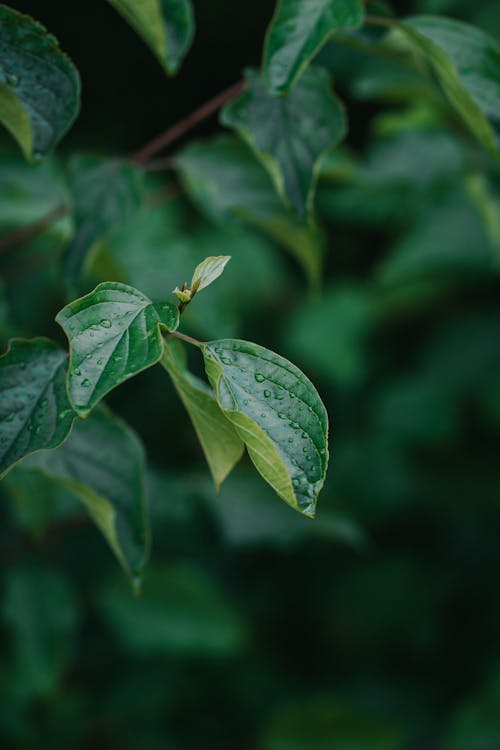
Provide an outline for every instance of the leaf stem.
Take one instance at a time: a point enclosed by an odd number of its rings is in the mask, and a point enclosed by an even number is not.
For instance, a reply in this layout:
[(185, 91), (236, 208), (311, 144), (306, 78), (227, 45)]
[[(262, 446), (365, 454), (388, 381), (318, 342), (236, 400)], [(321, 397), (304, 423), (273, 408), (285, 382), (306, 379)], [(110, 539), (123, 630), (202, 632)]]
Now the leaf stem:
[(244, 80), (240, 80), (211, 99), (180, 121), (161, 133), (133, 154), (130, 158), (133, 164), (141, 165), (168, 145), (181, 137), (198, 124), (210, 116), (229, 100), (241, 92), (246, 85)]
[(189, 343), (199, 348), (204, 344), (200, 341), (194, 338), (180, 332), (176, 331), (170, 333), (170, 335), (176, 337)]

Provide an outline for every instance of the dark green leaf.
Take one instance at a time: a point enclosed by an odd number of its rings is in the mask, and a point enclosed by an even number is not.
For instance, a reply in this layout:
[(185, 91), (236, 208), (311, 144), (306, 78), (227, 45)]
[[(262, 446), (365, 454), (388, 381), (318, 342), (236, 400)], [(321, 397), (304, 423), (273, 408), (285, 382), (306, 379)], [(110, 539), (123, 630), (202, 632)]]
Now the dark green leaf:
[(214, 220), (224, 222), (232, 215), (260, 229), (291, 252), (302, 265), (311, 283), (316, 285), (320, 275), (323, 241), (320, 233), (287, 210), (277, 195), (267, 174), (246, 146), (236, 139), (224, 136), (205, 143), (193, 143), (175, 157), (187, 190), (205, 213)]
[(22, 465), (23, 469), (39, 471), (68, 488), (84, 503), (89, 513), (107, 540), (125, 570), (132, 576), (140, 576), (146, 560), (149, 548), (149, 530), (146, 513), (145, 486), (145, 462), (143, 445), (131, 428), (107, 410), (101, 407), (86, 420), (77, 421), (68, 440), (56, 450), (42, 452), (25, 460)]
[(18, 142), (28, 160), (38, 160), (54, 147), (70, 127), (79, 111), (80, 81), (76, 68), (61, 51), (55, 38), (46, 32), (45, 28), (26, 15), (21, 14), (6, 6), (0, 4), (0, 120)]
[(70, 343), (70, 364), (68, 374), (68, 394), (76, 412), (81, 416), (86, 416), (105, 394), (125, 380), (159, 361), (163, 352), (163, 342), (161, 327), (171, 331), (178, 326), (178, 308), (170, 303), (162, 303), (159, 307), (137, 290), (124, 284), (112, 282), (106, 282), (99, 285), (89, 294), (69, 304), (58, 313), (56, 320), (64, 330)]
[(194, 31), (194, 21), (192, 8), (190, 0), (142, 0), (138, 2), (131, 0), (108, 0), (122, 15), (149, 47), (167, 73), (171, 75), (176, 73), (192, 42)]
[(75, 415), (68, 401), (65, 384), (68, 361), (67, 353), (47, 339), (40, 338), (31, 340), (13, 339), (8, 350), (0, 359), (0, 476), (4, 475), (16, 462), (34, 451), (58, 446), (68, 435)]
[(171, 377), (177, 392), (188, 412), (199, 439), (218, 493), (221, 484), (241, 457), (244, 449), (243, 443), (231, 423), (227, 420), (214, 398), (209, 388), (200, 380), (187, 371), (176, 356), (173, 348), (174, 344), (166, 342), (162, 363)]
[(75, 233), (72, 241), (66, 249), (63, 263), (65, 278), (70, 289), (76, 290), (79, 277), (98, 241), (114, 228), (125, 223), (140, 206), (142, 198), (142, 173), (130, 163), (106, 160), (97, 157), (79, 156), (72, 159), (69, 166), (69, 184), (73, 198), (74, 208)]
[(222, 115), (222, 122), (236, 129), (254, 150), (270, 174), (278, 191), (293, 207), (301, 215), (312, 209), (315, 185), (321, 157), (346, 135), (346, 120), (343, 106), (331, 91), (329, 77), (325, 70), (311, 67), (305, 72), (289, 96), (281, 98), (274, 97), (268, 93), (258, 72), (250, 69), (246, 74), (247, 88), (240, 97), (227, 106)]
[(314, 516), (317, 497), (324, 482), (328, 459), (328, 417), (324, 406), (314, 386), (296, 366), (278, 355), (253, 343), (232, 339), (223, 339), (205, 344), (202, 348), (207, 373), (221, 408), (242, 439), (256, 468), (282, 499), (306, 515)]
[(363, 22), (363, 3), (359, 0), (283, 0), (279, 0), (275, 13), (267, 33), (264, 55), (264, 71), (270, 88), (273, 93), (286, 93), (291, 87), (314, 56), (324, 44), (333, 32), (342, 29), (360, 27)]

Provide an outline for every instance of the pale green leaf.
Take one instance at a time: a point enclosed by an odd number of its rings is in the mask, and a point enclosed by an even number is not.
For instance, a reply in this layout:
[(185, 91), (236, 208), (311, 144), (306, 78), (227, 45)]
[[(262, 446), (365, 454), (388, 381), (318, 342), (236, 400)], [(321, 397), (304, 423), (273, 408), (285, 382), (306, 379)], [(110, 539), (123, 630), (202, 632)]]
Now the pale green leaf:
[(80, 83), (78, 72), (67, 56), (61, 51), (55, 38), (47, 32), (45, 28), (31, 18), (4, 5), (0, 5), (0, 121), (11, 133), (18, 142), (27, 159), (37, 161), (55, 146), (71, 126), (79, 111)]
[(103, 396), (122, 382), (159, 361), (163, 352), (163, 341), (161, 327), (171, 331), (178, 326), (178, 308), (170, 302), (155, 306), (147, 297), (137, 290), (124, 284), (105, 281), (89, 294), (69, 304), (58, 313), (56, 320), (64, 330), (70, 343), (70, 364), (68, 374), (68, 394), (75, 411), (81, 416), (86, 416)]
[(219, 405), (242, 439), (256, 468), (282, 499), (294, 508), (310, 516), (314, 516), (317, 497), (323, 485), (328, 461), (328, 417), (324, 406), (315, 388), (302, 372), (290, 362), (269, 350), (249, 342), (232, 339), (224, 339), (203, 344), (202, 348), (207, 374), (214, 390)]
[(194, 21), (191, 0), (140, 0), (107, 0), (127, 21), (148, 46), (168, 74), (172, 75), (176, 73), (192, 42), (194, 31)]
[(92, 518), (107, 540), (125, 570), (132, 576), (140, 576), (146, 560), (149, 548), (149, 531), (146, 513), (145, 486), (145, 460), (143, 446), (133, 430), (106, 409), (100, 407), (86, 420), (78, 420), (68, 440), (56, 450), (41, 452), (23, 461), (22, 469), (39, 471), (69, 489), (83, 502)]
[(222, 122), (236, 129), (249, 144), (268, 171), (278, 191), (301, 216), (312, 209), (314, 191), (321, 159), (329, 149), (336, 145), (346, 135), (346, 120), (343, 105), (331, 90), (329, 77), (325, 69), (310, 67), (304, 74), (288, 96), (277, 98), (268, 93), (259, 73), (253, 70), (246, 71), (247, 88), (238, 98), (228, 104), (222, 114)]
[(230, 421), (226, 419), (208, 387), (202, 381), (195, 377), (184, 368), (174, 354), (173, 343), (166, 342), (162, 364), (170, 375), (177, 392), (183, 403), (190, 417), (208, 463), (216, 488), (218, 493), (221, 484), (242, 456), (244, 445)]
[(65, 251), (63, 262), (64, 277), (71, 291), (77, 291), (79, 278), (87, 263), (91, 262), (93, 252), (101, 239), (114, 228), (122, 225), (140, 208), (143, 192), (142, 173), (138, 168), (127, 162), (118, 160), (108, 160), (97, 157), (85, 156), (76, 156), (71, 159), (68, 170), (69, 186), (73, 197), (75, 230), (73, 239)]
[(205, 288), (215, 281), (223, 272), (226, 264), (230, 260), (231, 256), (211, 256), (204, 259), (196, 268), (193, 275), (191, 283), (191, 289), (193, 294)]
[(13, 339), (7, 351), (0, 359), (0, 476), (4, 475), (20, 459), (40, 449), (56, 447), (67, 437), (75, 416), (67, 397), (65, 383), (68, 360), (68, 354), (48, 339), (39, 338), (31, 340)]
[(275, 94), (288, 92), (291, 87), (315, 55), (335, 31), (357, 28), (363, 24), (363, 4), (361, 0), (278, 0), (276, 10), (267, 33), (264, 55), (264, 71), (270, 90)]

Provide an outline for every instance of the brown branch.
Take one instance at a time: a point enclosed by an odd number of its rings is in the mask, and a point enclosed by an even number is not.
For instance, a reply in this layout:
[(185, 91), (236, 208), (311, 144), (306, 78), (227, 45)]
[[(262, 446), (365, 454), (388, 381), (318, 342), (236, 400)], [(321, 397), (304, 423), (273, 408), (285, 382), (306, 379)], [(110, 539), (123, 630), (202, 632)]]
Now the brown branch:
[(14, 230), (2, 238), (0, 238), (0, 255), (6, 253), (39, 235), (44, 229), (60, 218), (70, 213), (70, 207), (66, 204), (59, 204), (42, 217), (24, 226)]
[(364, 19), (367, 24), (375, 25), (380, 26), (387, 28), (392, 27), (396, 22), (392, 19), (379, 16), (365, 15)]
[(181, 137), (191, 129), (214, 113), (224, 104), (243, 90), (245, 86), (245, 81), (241, 80), (223, 91), (208, 101), (189, 115), (157, 136), (131, 156), (131, 161), (136, 164), (142, 164), (170, 144)]

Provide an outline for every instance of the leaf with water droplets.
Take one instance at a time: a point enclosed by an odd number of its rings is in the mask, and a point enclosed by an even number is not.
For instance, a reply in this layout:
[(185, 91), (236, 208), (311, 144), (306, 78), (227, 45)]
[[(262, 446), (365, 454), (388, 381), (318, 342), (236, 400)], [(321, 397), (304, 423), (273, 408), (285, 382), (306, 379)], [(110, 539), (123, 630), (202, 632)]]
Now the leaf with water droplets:
[(169, 374), (178, 394), (184, 405), (190, 417), (201, 445), (214, 480), (215, 486), (218, 493), (221, 484), (242, 456), (244, 446), (235, 429), (226, 418), (215, 400), (209, 387), (201, 380), (192, 375), (182, 364), (174, 349), (178, 342), (166, 342), (162, 364)]
[(4, 5), (0, 5), (0, 121), (18, 142), (26, 158), (36, 162), (54, 147), (70, 127), (79, 111), (80, 83), (78, 72), (68, 57), (61, 51), (55, 38), (47, 32), (45, 28), (31, 18)]
[(220, 407), (243, 441), (256, 468), (282, 499), (304, 515), (314, 516), (317, 498), (324, 482), (328, 460), (328, 417), (324, 406), (314, 386), (297, 367), (282, 357), (269, 350), (250, 342), (232, 339), (224, 339), (203, 344), (202, 349), (207, 373)]
[(69, 398), (75, 411), (84, 418), (106, 394), (122, 382), (159, 361), (163, 353), (163, 342), (161, 327), (172, 332), (178, 326), (178, 308), (169, 302), (155, 304), (139, 291), (127, 285), (113, 282), (103, 282), (87, 295), (70, 303), (58, 313), (56, 319), (67, 335), (70, 345), (70, 363), (67, 382)]
[(325, 153), (339, 142), (346, 134), (346, 119), (343, 105), (331, 90), (329, 74), (323, 69), (318, 67), (310, 67), (287, 97), (274, 97), (267, 90), (258, 71), (246, 70), (247, 88), (239, 97), (228, 104), (222, 113), (221, 122), (236, 129), (249, 144), (269, 173), (278, 191), (298, 214), (303, 215), (312, 210), (315, 185), (321, 160)]
[(215, 281), (222, 273), (231, 256), (211, 256), (204, 259), (196, 268), (193, 275), (190, 288), (193, 294), (205, 288)]
[(56, 450), (39, 452), (21, 463), (22, 470), (36, 470), (67, 488), (83, 502), (92, 518), (107, 540), (122, 565), (129, 575), (134, 578), (141, 575), (149, 549), (149, 530), (146, 512), (145, 487), (145, 459), (143, 445), (133, 430), (102, 405), (86, 421), (78, 420), (68, 440)]
[(275, 13), (268, 30), (266, 38), (263, 68), (272, 94), (287, 93), (313, 57), (335, 31), (356, 28), (362, 25), (364, 13), (362, 0), (279, 0)]
[(58, 446), (68, 435), (75, 416), (67, 397), (65, 383), (68, 354), (48, 339), (37, 338), (32, 340), (12, 339), (7, 351), (0, 359), (0, 476), (4, 475), (14, 464), (34, 451)]
[(168, 74), (172, 75), (176, 73), (183, 59), (191, 44), (194, 33), (194, 23), (192, 6), (190, 0), (140, 0), (107, 0), (127, 21), (148, 46)]

